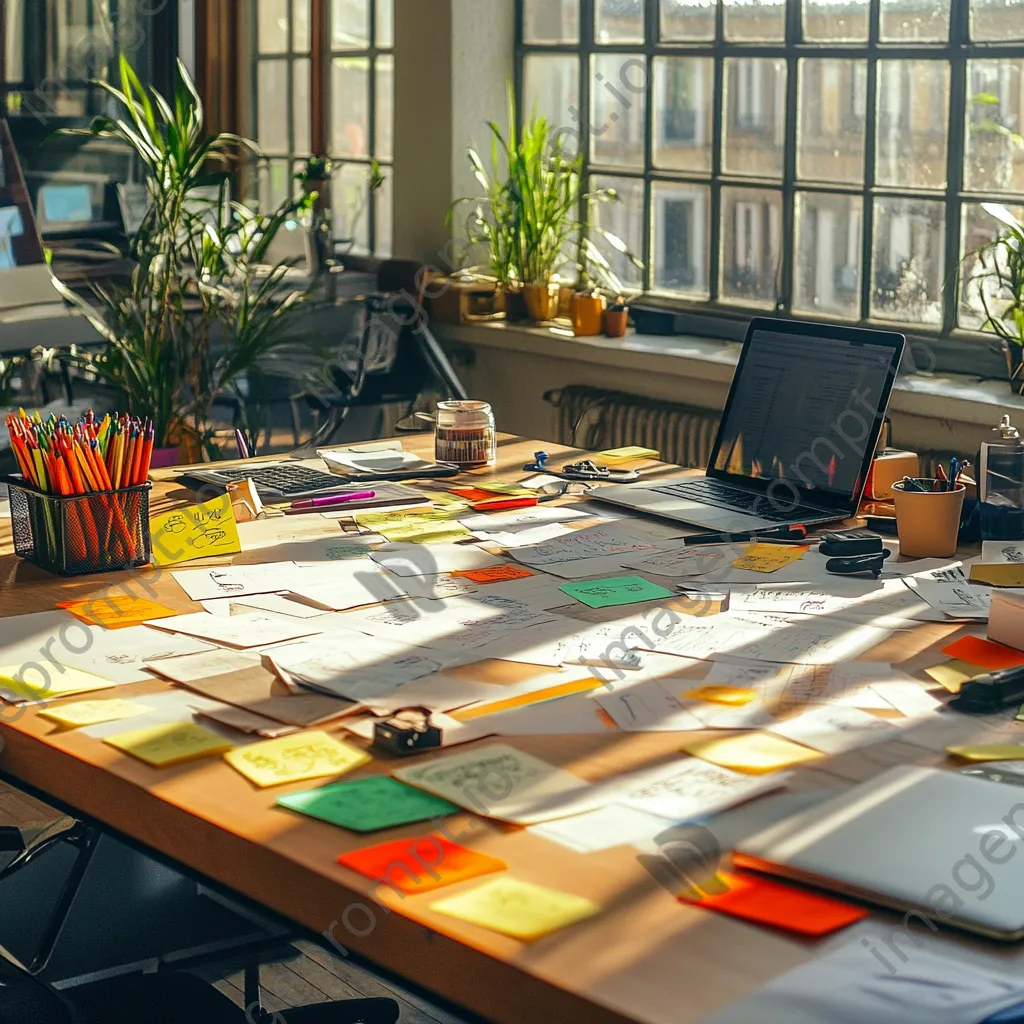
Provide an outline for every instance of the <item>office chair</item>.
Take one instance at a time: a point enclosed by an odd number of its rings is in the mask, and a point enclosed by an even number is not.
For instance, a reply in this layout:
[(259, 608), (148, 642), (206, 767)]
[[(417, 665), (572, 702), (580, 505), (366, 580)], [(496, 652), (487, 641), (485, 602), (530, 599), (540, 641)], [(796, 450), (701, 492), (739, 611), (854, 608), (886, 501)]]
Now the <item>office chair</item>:
[(405, 420), (410, 418), (417, 402), (428, 389), (436, 386), (446, 398), (463, 399), (468, 397), (465, 388), (429, 328), (424, 311), (426, 275), (421, 273), (422, 264), (413, 260), (387, 260), (382, 263), (378, 271), (376, 292), (365, 297), (361, 328), (357, 336), (339, 350), (337, 362), (330, 369), (330, 393), (301, 394), (315, 414), (328, 413), (327, 420), (309, 443), (310, 447), (328, 444), (341, 428), (352, 409), (396, 405), (406, 406)]

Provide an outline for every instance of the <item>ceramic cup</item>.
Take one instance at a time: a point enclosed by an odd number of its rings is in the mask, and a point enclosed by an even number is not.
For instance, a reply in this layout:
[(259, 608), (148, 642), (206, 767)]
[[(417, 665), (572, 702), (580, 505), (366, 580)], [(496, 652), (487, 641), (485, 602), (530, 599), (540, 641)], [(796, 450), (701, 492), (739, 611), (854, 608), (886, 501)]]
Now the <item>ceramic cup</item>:
[[(904, 482), (893, 484), (892, 490), (895, 507), (901, 555), (917, 558), (949, 557), (956, 551), (965, 493), (965, 486), (959, 483), (954, 491), (906, 491)], [(923, 479), (922, 484), (931, 485), (933, 481)]]

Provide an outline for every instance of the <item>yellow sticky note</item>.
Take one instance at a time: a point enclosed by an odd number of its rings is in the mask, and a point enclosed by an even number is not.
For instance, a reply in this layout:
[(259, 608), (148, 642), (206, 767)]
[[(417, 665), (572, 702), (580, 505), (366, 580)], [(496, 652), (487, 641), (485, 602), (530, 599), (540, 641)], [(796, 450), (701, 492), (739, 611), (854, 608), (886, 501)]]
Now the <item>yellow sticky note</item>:
[(232, 749), (234, 745), (219, 735), (191, 722), (175, 722), (126, 732), (104, 738), (104, 742), (155, 767), (165, 767), (223, 753)]
[(41, 672), (38, 666), (19, 666), (0, 667), (0, 699), (10, 703), (27, 701), (32, 702), (76, 695), (111, 688), (114, 684), (98, 676), (68, 667), (61, 672), (51, 665)]
[(983, 670), (977, 666), (973, 666), (963, 661), (955, 659), (942, 664), (924, 670), (928, 676), (953, 693), (958, 693), (963, 684), (981, 674)]
[(107, 629), (115, 629), (136, 625), (151, 620), (175, 616), (178, 612), (157, 603), (128, 594), (109, 594), (105, 592), (96, 597), (83, 601), (63, 603), (58, 605), (83, 622), (100, 626)]
[(240, 553), (241, 546), (229, 494), (224, 494), (203, 503), (152, 517), (150, 521), (153, 565), (167, 566), (205, 557)]
[(536, 496), (537, 491), (514, 484), (495, 482), (480, 482), (474, 481), (473, 486), (478, 489), (497, 494), (515, 497)]
[(824, 756), (818, 752), (773, 734), (754, 732), (720, 739), (702, 740), (696, 739), (688, 741), (681, 746), (681, 750), (716, 765), (750, 774), (766, 774), (800, 763), (817, 759)]
[(808, 547), (793, 545), (784, 545), (765, 543), (754, 543), (749, 546), (741, 557), (731, 563), (734, 568), (764, 573), (770, 573), (798, 561), (807, 552)]
[(511, 878), (499, 878), (471, 890), (431, 904), (432, 910), (526, 941), (538, 939), (598, 913), (601, 908), (589, 899), (561, 892)]
[(741, 706), (749, 703), (757, 698), (757, 693), (754, 689), (726, 686), (706, 685), (682, 694), (684, 698), (704, 701), (732, 706)]
[(403, 526), (423, 526), (430, 523), (451, 521), (464, 511), (464, 507), (455, 507), (449, 506), (441, 508), (418, 508), (402, 509), (386, 512), (356, 512), (352, 517), (357, 524), (369, 530), (382, 533), (389, 528)]
[(39, 716), (69, 727), (83, 727), (121, 720), (145, 714), (156, 709), (149, 706), (136, 702), (119, 699), (78, 701), (41, 711)]
[(371, 761), (370, 755), (351, 745), (335, 739), (322, 731), (311, 731), (271, 740), (232, 750), (225, 758), (237, 771), (261, 788), (287, 783), (343, 774)]
[(970, 578), (972, 582), (978, 582), (996, 587), (1015, 588), (1024, 587), (1024, 565), (1016, 563), (996, 563), (992, 564), (972, 564)]
[(638, 446), (627, 446), (619, 448), (605, 451), (598, 453), (598, 458), (614, 461), (621, 460), (646, 459), (646, 458), (655, 459), (659, 458), (659, 451)]
[(980, 762), (1024, 759), (1024, 745), (1002, 743), (1000, 744), (953, 746), (945, 748), (950, 755), (967, 761)]
[(421, 544), (444, 543), (467, 539), (472, 536), (471, 532), (459, 522), (451, 521), (427, 521), (406, 523), (390, 526), (382, 526), (377, 528), (378, 533), (392, 543), (416, 543)]

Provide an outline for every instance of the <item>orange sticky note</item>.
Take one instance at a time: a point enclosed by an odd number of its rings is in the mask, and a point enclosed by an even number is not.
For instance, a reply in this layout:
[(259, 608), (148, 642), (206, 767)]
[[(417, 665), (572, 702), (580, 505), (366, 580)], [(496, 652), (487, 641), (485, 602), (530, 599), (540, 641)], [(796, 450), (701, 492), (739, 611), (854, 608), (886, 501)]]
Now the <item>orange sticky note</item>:
[[(679, 897), (680, 901), (758, 923), (804, 935), (817, 937), (829, 934), (867, 917), (869, 913), (866, 909), (754, 875), (743, 875), (721, 872), (715, 877), (726, 891), (705, 893), (693, 898)], [(709, 889), (720, 888), (709, 884)]]
[(339, 863), (368, 878), (386, 880), (386, 884), (407, 896), (430, 891), (473, 878), (508, 869), (504, 861), (463, 847), (433, 833), (411, 840), (406, 838), (338, 856)]
[(88, 624), (97, 625), (107, 629), (114, 629), (132, 626), (151, 620), (174, 616), (180, 613), (158, 603), (126, 594), (104, 594), (89, 599), (65, 602), (59, 602), (56, 607), (67, 610), (71, 615)]
[(681, 694), (685, 698), (733, 706), (741, 706), (749, 703), (757, 698), (757, 693), (754, 689), (712, 685), (706, 685)]
[(451, 493), (469, 502), (477, 502), (494, 500), (495, 496), (493, 492), (474, 487), (457, 487), (449, 489)]
[(998, 670), (1020, 666), (1024, 666), (1024, 652), (984, 638), (975, 636), (967, 636), (943, 648), (941, 652), (953, 658), (990, 670)]
[(509, 565), (498, 565), (481, 569), (452, 572), (453, 577), (463, 578), (479, 584), (485, 584), (510, 581), (527, 578), (536, 574), (517, 565), (507, 564)]

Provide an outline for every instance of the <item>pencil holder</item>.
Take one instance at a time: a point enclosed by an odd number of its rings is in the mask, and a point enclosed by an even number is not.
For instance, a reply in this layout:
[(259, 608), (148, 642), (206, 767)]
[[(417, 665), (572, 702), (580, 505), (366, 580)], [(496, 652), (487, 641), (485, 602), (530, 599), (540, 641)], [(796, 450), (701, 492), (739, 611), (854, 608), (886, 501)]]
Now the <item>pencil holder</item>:
[(72, 496), (52, 495), (28, 486), (20, 478), (8, 480), (14, 548), (18, 556), (50, 572), (66, 577), (138, 567), (150, 563), (151, 543), (149, 525), (149, 483), (119, 490)]
[[(954, 491), (907, 491), (903, 482), (892, 485), (892, 491), (895, 507), (901, 555), (917, 558), (947, 557), (953, 555), (956, 550), (965, 494), (965, 486), (959, 483)], [(921, 480), (921, 485), (933, 485), (935, 481)]]

